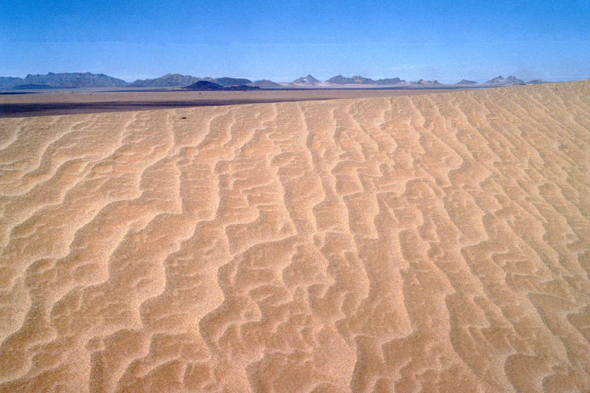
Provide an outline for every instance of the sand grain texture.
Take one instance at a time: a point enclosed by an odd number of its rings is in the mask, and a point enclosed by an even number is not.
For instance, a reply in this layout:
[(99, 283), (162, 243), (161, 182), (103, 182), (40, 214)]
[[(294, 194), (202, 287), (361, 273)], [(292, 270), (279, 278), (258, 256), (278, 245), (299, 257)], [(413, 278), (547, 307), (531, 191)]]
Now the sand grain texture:
[(398, 97), (0, 119), (0, 391), (135, 392), (213, 391), (244, 392), (420, 392), (565, 392), (590, 391), (590, 81)]

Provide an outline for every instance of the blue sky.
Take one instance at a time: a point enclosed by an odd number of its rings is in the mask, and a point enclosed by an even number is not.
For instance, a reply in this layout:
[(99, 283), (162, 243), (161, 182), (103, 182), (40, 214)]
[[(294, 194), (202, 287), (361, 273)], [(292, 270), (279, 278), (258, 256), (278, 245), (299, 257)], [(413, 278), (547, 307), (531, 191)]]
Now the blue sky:
[(288, 81), (310, 73), (323, 80), (335, 75), (361, 75), (374, 78), (399, 77), (408, 80), (423, 78), (451, 82), (464, 78), (483, 81), (499, 75), (515, 75), (526, 80), (537, 78), (557, 81), (590, 78), (590, 1), (444, 1), (291, 1), (195, 1), (173, 0), (168, 2), (148, 0), (136, 1), (0, 0), (0, 75), (22, 77), (29, 73), (66, 72), (87, 71), (106, 74), (128, 80), (157, 77), (169, 72), (203, 76), (230, 76)]

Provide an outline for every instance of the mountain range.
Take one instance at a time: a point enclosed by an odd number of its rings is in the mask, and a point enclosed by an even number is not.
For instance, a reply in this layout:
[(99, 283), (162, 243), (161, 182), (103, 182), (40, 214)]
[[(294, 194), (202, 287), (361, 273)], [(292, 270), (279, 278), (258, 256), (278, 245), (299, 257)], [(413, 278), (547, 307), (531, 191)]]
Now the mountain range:
[(269, 80), (258, 80), (251, 83), (245, 84), (248, 86), (259, 87), (263, 89), (275, 89), (284, 87), (280, 84)]
[[(416, 82), (407, 82), (399, 78), (388, 78), (375, 80), (357, 75), (350, 77), (338, 75), (323, 82), (309, 75), (297, 79), (289, 83), (279, 83), (269, 80), (261, 80), (253, 81), (243, 78), (221, 77), (222, 78), (200, 77), (177, 74), (167, 74), (159, 78), (139, 80), (129, 83), (121, 79), (115, 78), (102, 74), (88, 73), (49, 73), (45, 75), (28, 75), (24, 78), (12, 77), (0, 77), (0, 89), (36, 89), (59, 88), (96, 88), (119, 87), (142, 88), (177, 88), (190, 86), (200, 81), (211, 82), (222, 87), (241, 86), (256, 87), (266, 89), (313, 87), (333, 87), (353, 85), (370, 87), (399, 85), (411, 87), (432, 86), (445, 86), (439, 82), (421, 79)], [(477, 82), (463, 79), (457, 85), (501, 86), (525, 84), (522, 80), (512, 76), (505, 78), (499, 76), (481, 84)], [(546, 83), (541, 80), (534, 80), (528, 83)]]
[(137, 80), (129, 84), (130, 87), (183, 87), (191, 85), (199, 81), (205, 81), (214, 83), (226, 87), (236, 85), (245, 85), (253, 82), (247, 79), (233, 78), (228, 77), (214, 78), (207, 77), (201, 78), (188, 75), (174, 74), (168, 74), (161, 77), (153, 79)]
[(388, 78), (376, 80), (375, 83), (378, 85), (392, 85), (402, 83), (406, 82), (405, 81), (401, 79), (396, 77), (397, 78)]
[(501, 77), (503, 76), (499, 76), (497, 77), (492, 79), (486, 82), (486, 84), (497, 84), (502, 85), (511, 84), (509, 85), (518, 84), (525, 84), (525, 82), (513, 76), (510, 76), (506, 78)]
[(471, 85), (479, 83), (474, 81), (463, 79), (461, 81), (457, 82), (457, 85)]
[(312, 76), (310, 75), (305, 76), (307, 77), (301, 77), (292, 82), (294, 84), (313, 85), (319, 83), (320, 81)]
[(332, 84), (343, 85), (382, 85), (393, 85), (401, 83), (405, 83), (405, 81), (398, 78), (390, 78), (375, 80), (361, 76), (356, 75), (351, 77), (345, 77), (341, 75), (336, 76), (331, 78), (325, 81)]
[(137, 80), (129, 84), (128, 86), (133, 87), (178, 87), (187, 86), (197, 82), (204, 79), (191, 76), (187, 75), (175, 74), (170, 74), (170, 73), (158, 78), (141, 80)]
[(325, 81), (329, 83), (342, 85), (347, 84), (376, 84), (374, 83), (376, 82), (371, 79), (356, 75), (352, 77), (345, 77), (341, 75), (337, 75), (337, 76), (331, 78)]
[(20, 87), (28, 85), (34, 85), (40, 88), (44, 87), (57, 88), (72, 88), (95, 87), (123, 87), (129, 85), (126, 81), (108, 76), (103, 74), (81, 73), (50, 73), (43, 75), (28, 75), (24, 78), (6, 77), (0, 77), (0, 88), (11, 88)]
[(432, 81), (428, 80), (421, 79), (416, 82), (412, 82), (410, 83), (414, 83), (418, 85), (441, 85), (441, 83), (437, 80)]

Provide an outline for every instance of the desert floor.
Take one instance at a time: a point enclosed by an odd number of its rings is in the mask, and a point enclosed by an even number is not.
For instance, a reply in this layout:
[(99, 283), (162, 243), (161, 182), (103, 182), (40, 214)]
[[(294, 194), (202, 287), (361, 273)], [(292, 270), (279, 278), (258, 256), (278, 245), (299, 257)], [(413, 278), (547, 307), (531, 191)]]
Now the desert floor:
[(26, 94), (12, 94), (5, 92), (0, 92), (0, 117), (20, 117), (109, 112), (118, 111), (134, 111), (157, 109), (186, 108), (190, 107), (232, 105), (256, 103), (269, 103), (337, 99), (344, 99), (376, 97), (405, 96), (449, 91), (453, 90), (439, 88), (435, 89), (417, 88), (401, 88), (397, 89), (301, 89), (279, 90), (239, 91), (189, 91), (169, 90), (153, 91), (146, 89), (138, 91), (131, 91), (121, 90), (117, 91), (69, 90), (52, 90), (48, 92), (39, 91)]
[(415, 95), (0, 119), (0, 391), (129, 392), (223, 391), (286, 392), (589, 392), (590, 383), (590, 81)]

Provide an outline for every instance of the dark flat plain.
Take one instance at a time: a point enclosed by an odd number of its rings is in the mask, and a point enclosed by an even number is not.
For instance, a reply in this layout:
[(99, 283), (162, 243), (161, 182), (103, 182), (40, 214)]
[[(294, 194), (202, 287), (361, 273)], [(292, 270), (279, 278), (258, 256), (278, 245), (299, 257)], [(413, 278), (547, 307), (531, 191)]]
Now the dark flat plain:
[[(109, 102), (83, 103), (70, 102), (66, 103), (24, 103), (0, 104), (0, 117), (23, 117), (78, 114), (111, 112), (148, 110), (153, 109), (168, 109), (207, 106), (217, 106), (247, 104), (298, 101), (297, 99), (245, 99), (241, 100), (238, 99), (234, 100), (205, 100), (183, 101), (137, 101), (119, 102), (113, 101)], [(321, 100), (321, 98), (309, 99), (312, 100)]]
[(424, 94), (436, 92), (446, 92), (457, 89), (360, 89), (353, 89), (263, 90), (255, 91), (222, 91), (216, 92), (179, 91), (66, 91), (36, 92), (32, 94), (12, 94), (0, 95), (0, 117), (24, 117), (79, 114), (181, 108), (207, 106), (217, 106), (268, 103), (338, 99), (353, 99), (358, 98)]

